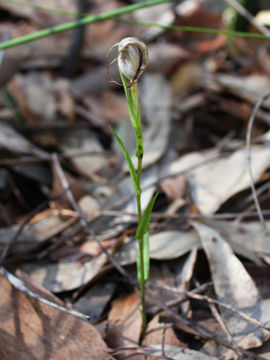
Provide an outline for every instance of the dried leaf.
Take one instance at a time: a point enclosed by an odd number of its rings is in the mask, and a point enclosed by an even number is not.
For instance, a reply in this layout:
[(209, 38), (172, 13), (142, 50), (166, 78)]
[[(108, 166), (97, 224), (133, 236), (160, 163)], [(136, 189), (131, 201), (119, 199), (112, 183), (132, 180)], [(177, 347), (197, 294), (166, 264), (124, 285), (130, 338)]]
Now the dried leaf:
[(95, 277), (100, 271), (103, 266), (107, 260), (107, 256), (103, 253), (91, 260), (83, 263), (72, 261), (68, 262), (50, 263), (40, 264), (36, 263), (30, 264), (23, 264), (20, 268), (29, 275), (32, 280), (36, 282), (41, 284), (48, 289), (53, 292), (60, 292), (72, 290), (84, 285)]
[[(270, 313), (268, 306), (270, 300), (260, 301), (260, 296), (258, 290), (253, 281), (238, 258), (233, 254), (232, 250), (218, 232), (203, 224), (192, 222), (194, 228), (198, 231), (203, 247), (208, 259), (216, 293), (220, 301), (236, 307), (251, 317), (263, 323), (269, 321)], [(244, 349), (261, 346), (270, 336), (268, 331), (257, 326), (244, 319), (239, 315), (233, 314), (229, 310), (221, 308), (221, 311), (225, 319), (227, 327), (237, 344)], [(217, 356), (226, 360), (239, 358), (233, 350), (217, 345), (210, 340), (203, 348), (208, 354)], [(219, 336), (224, 336), (223, 331)]]
[[(169, 345), (177, 347), (187, 348), (187, 345), (179, 340), (175, 334), (171, 326), (165, 323), (160, 320), (160, 315), (157, 315), (149, 322), (143, 341), (142, 345), (151, 347), (151, 345), (157, 344), (161, 344), (163, 340), (163, 336), (164, 336), (164, 343), (165, 345)], [(164, 334), (165, 331), (165, 336), (162, 334)]]
[(46, 0), (46, 4), (41, 0), (30, 0), (26, 3), (33, 6), (33, 8), (27, 6), (23, 6), (23, 4), (10, 3), (6, 2), (1, 2), (0, 7), (20, 18), (24, 17), (39, 25), (47, 27), (60, 24), (64, 22), (71, 21), (70, 15), (65, 15), (54, 12), (42, 11), (34, 8), (39, 6), (44, 7), (45, 4), (47, 8), (63, 9), (62, 10), (73, 12), (76, 12), (77, 10), (76, 6), (72, 0), (57, 0), (59, 1), (51, 0)]
[[(259, 347), (270, 338), (269, 331), (249, 322), (248, 322), (241, 317), (233, 314), (230, 318), (226, 319), (226, 323), (229, 330), (237, 344), (242, 348), (247, 349)], [(257, 320), (263, 324), (268, 324), (270, 320), (270, 299), (266, 299), (261, 301), (254, 307), (243, 309), (240, 310), (248, 315), (248, 316)], [(237, 360), (238, 358), (237, 354), (233, 350), (225, 348), (216, 344), (213, 342), (207, 342), (204, 347), (204, 351), (208, 354), (214, 355), (225, 360)]]
[(92, 320), (96, 321), (100, 316), (104, 310), (112, 296), (116, 288), (116, 284), (112, 283), (105, 283), (101, 282), (94, 285), (76, 301), (73, 305), (78, 311), (86, 315), (90, 315)]
[(258, 290), (254, 282), (251, 278), (238, 258), (234, 255), (232, 250), (228, 243), (223, 239), (217, 231), (203, 224), (196, 222), (192, 222), (192, 224), (199, 234), (202, 245), (208, 259), (216, 293), (220, 301), (227, 303), (240, 308), (256, 306), (260, 298)]
[[(168, 358), (178, 360), (218, 360), (218, 358), (217, 357), (209, 356), (200, 352), (184, 348), (174, 346), (170, 345), (165, 345), (164, 350), (165, 355)], [(164, 356), (162, 352), (162, 345), (152, 345), (149, 349), (150, 352), (151, 350), (151, 356), (156, 357), (160, 357)]]
[(56, 114), (57, 108), (56, 99), (53, 93), (53, 81), (48, 74), (30, 73), (26, 75), (17, 74), (9, 84), (10, 91), (15, 99), (20, 112), (29, 124), (36, 123), (42, 120), (48, 122), (52, 122), (56, 120)]
[[(63, 152), (66, 157), (71, 157), (72, 162), (78, 170), (80, 172), (86, 176), (93, 178), (97, 177), (97, 170), (108, 164), (107, 158), (104, 154), (103, 149), (96, 136), (92, 132), (83, 130), (85, 131), (76, 131), (76, 137), (74, 132), (65, 138), (60, 146)], [(74, 156), (74, 155), (82, 154), (82, 156)]]
[(140, 305), (140, 298), (138, 293), (135, 293), (116, 299), (113, 303), (108, 319), (108, 327), (106, 339), (109, 346), (114, 348), (121, 347), (128, 347), (133, 346), (139, 342), (141, 327), (141, 318), (139, 309)]
[[(2, 293), (0, 301), (1, 316), (0, 333), (0, 356), (2, 360), (12, 360), (18, 359), (22, 360), (39, 359), (48, 359), (71, 360), (75, 359), (88, 360), (104, 360), (109, 359), (106, 346), (102, 340), (100, 335), (97, 331), (91, 324), (55, 309), (36, 300), (28, 297), (23, 293), (13, 288), (8, 281), (1, 274), (0, 279), (0, 284)], [(42, 288), (34, 285), (24, 280), (27, 286), (38, 295), (59, 304), (59, 300)]]
[[(16, 243), (12, 250), (12, 254), (19, 254), (37, 246), (41, 243), (60, 233), (72, 224), (73, 220), (69, 221), (64, 221), (59, 218), (61, 217), (49, 215), (39, 220), (32, 223), (26, 225), (22, 233), (20, 234)], [(14, 224), (13, 226), (0, 229), (0, 251), (7, 243), (11, 241), (19, 230), (20, 226)]]
[[(201, 213), (207, 215), (212, 214), (217, 211), (222, 204), (232, 196), (250, 186), (250, 178), (247, 166), (247, 156), (245, 148), (232, 153), (228, 158), (215, 159), (216, 151), (201, 153), (190, 153), (175, 161), (167, 167), (168, 173), (172, 175), (181, 172), (187, 172), (193, 200)], [(252, 171), (255, 182), (259, 179), (270, 164), (270, 148), (266, 147), (254, 146), (251, 149)]]
[[(137, 205), (135, 197), (133, 195), (133, 189), (131, 179), (127, 177), (120, 181), (115, 189), (111, 197), (107, 202), (103, 209), (110, 209), (112, 208), (126, 212), (137, 212)], [(127, 227), (127, 225), (136, 221), (136, 219), (129, 215), (123, 215), (120, 217), (106, 216), (102, 216), (92, 222), (92, 228), (98, 235), (100, 239), (104, 240), (116, 236), (120, 232)], [(154, 193), (155, 189), (154, 183), (156, 183), (158, 175), (158, 168), (154, 166), (142, 172), (141, 182), (142, 194), (142, 211), (144, 211)], [(123, 204), (123, 199), (127, 198), (128, 201)]]
[(150, 75), (145, 73), (143, 80), (143, 87), (141, 93), (142, 109), (142, 115), (146, 118), (148, 125), (143, 134), (144, 144), (144, 149), (143, 168), (149, 167), (161, 158), (166, 150), (168, 143), (171, 124), (170, 119), (171, 95), (169, 85), (165, 77), (160, 74)]
[[(226, 89), (227, 92), (229, 90), (233, 93), (255, 104), (261, 96), (265, 95), (266, 92), (269, 91), (270, 83), (269, 78), (263, 74), (254, 74), (242, 77), (228, 74), (216, 74), (213, 76), (202, 76), (201, 80), (207, 87), (216, 88), (218, 87), (219, 90)], [(269, 108), (270, 106), (270, 101), (269, 99), (264, 102), (264, 107)]]
[[(198, 246), (199, 242), (198, 238), (194, 233), (190, 232), (169, 231), (165, 231), (152, 235), (151, 234), (149, 238), (150, 252), (150, 258), (157, 260), (164, 260), (173, 259), (181, 256), (192, 250), (194, 246)], [(135, 241), (121, 247), (115, 255), (118, 261), (123, 265), (131, 264), (135, 262), (137, 257), (137, 243)]]
[(47, 158), (50, 156), (46, 152), (40, 149), (36, 146), (32, 144), (23, 136), (16, 131), (10, 126), (2, 122), (0, 124), (0, 149), (4, 149), (9, 151), (13, 154), (28, 155), (32, 155), (37, 156), (41, 158)]

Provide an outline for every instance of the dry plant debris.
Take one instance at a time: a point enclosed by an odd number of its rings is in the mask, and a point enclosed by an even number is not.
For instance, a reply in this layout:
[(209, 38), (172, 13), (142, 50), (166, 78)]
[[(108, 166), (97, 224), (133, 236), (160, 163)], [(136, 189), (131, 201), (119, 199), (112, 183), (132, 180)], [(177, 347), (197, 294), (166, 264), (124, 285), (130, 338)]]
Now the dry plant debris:
[[(1, 265), (0, 278), (1, 293), (0, 306), (0, 356), (2, 360), (19, 359), (191, 359), (270, 359), (270, 291), (268, 278), (270, 261), (270, 177), (269, 116), (270, 102), (269, 41), (180, 31), (173, 29), (140, 26), (138, 22), (223, 29), (234, 26), (233, 30), (267, 33), (267, 2), (262, 0), (252, 3), (246, 0), (246, 9), (234, 7), (235, 1), (186, 0), (178, 3), (167, 3), (125, 15), (120, 19), (91, 24), (78, 31), (62, 33), (5, 50), (0, 70), (0, 261)], [(137, 244), (135, 240), (136, 218), (136, 205), (123, 157), (111, 135), (108, 124), (116, 128), (129, 152), (135, 154), (135, 146), (122, 89), (106, 79), (107, 66), (106, 53), (113, 44), (130, 35), (146, 41), (149, 51), (149, 65), (139, 84), (145, 151), (142, 175), (142, 210), (158, 190), (159, 196), (155, 205), (150, 226), (150, 252), (151, 262), (150, 281), (147, 287), (147, 328), (145, 334), (140, 334), (139, 296), (136, 275)], [(65, 14), (41, 9), (45, 2), (34, 0), (23, 3), (0, 0), (0, 38), (15, 37), (72, 20), (75, 16), (67, 13), (82, 12), (97, 14), (137, 2), (124, 0), (79, 0), (78, 4), (70, 0), (46, 1), (46, 8), (65, 9)], [(224, 20), (228, 9), (234, 9), (235, 25)], [(109, 75), (119, 82), (116, 69), (112, 65)], [(251, 21), (243, 25), (240, 20), (243, 15)], [(254, 187), (259, 207), (254, 201)]]

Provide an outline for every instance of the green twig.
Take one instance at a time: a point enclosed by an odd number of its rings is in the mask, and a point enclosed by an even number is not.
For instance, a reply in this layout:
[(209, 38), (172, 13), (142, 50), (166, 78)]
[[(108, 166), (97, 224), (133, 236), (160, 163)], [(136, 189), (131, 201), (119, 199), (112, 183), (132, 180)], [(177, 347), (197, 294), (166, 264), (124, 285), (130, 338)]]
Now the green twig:
[[(79, 20), (73, 21), (42, 30), (6, 41), (0, 44), (0, 50), (3, 50), (42, 38), (73, 29), (80, 26), (84, 26), (92, 23), (116, 18), (127, 13), (133, 12), (140, 9), (157, 5), (169, 2), (173, 2), (176, 0), (150, 0), (148, 1), (142, 2), (99, 14), (97, 15), (91, 15), (83, 14), (83, 18)], [(231, 37), (240, 37), (266, 40), (270, 38), (270, 36), (263, 34), (244, 32), (217, 29), (213, 29), (197, 27), (172, 25), (165, 25), (154, 23), (133, 21), (131, 20), (115, 19), (116, 21), (145, 27), (158, 27), (167, 30), (212, 34), (222, 34)], [(76, 13), (70, 12), (63, 10), (32, 6), (37, 9), (71, 15), (79, 15)], [(20, 2), (12, 1), (19, 5)]]
[(78, 20), (65, 23), (49, 28), (45, 29), (26, 35), (9, 40), (0, 44), (0, 50), (2, 50), (16, 46), (39, 39), (59, 33), (70, 30), (80, 26), (84, 26), (92, 23), (111, 19), (121, 15), (135, 11), (144, 8), (153, 6), (164, 3), (173, 2), (176, 0), (150, 0), (148, 1), (142, 2), (123, 7), (96, 15), (89, 15)]
[(146, 27), (157, 27), (162, 28), (166, 30), (170, 30), (188, 32), (200, 33), (211, 34), (215, 35), (222, 34), (227, 36), (248, 38), (259, 39), (265, 40), (270, 39), (270, 36), (268, 35), (263, 34), (246, 32), (234, 31), (218, 29), (214, 29), (198, 27), (187, 26), (171, 25), (166, 25), (148, 22), (144, 22), (136, 21), (131, 20), (117, 19), (118, 22), (134, 25)]

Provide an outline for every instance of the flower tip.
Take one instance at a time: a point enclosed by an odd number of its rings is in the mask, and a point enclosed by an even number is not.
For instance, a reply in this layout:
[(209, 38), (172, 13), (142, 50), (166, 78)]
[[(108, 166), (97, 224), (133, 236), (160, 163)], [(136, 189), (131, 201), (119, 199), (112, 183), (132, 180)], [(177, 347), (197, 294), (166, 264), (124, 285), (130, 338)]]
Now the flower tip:
[(148, 52), (146, 44), (142, 41), (134, 37), (128, 37), (121, 40), (118, 44), (118, 50), (117, 61), (119, 70), (130, 82), (129, 87), (135, 84), (139, 79), (143, 72), (144, 72), (148, 62)]

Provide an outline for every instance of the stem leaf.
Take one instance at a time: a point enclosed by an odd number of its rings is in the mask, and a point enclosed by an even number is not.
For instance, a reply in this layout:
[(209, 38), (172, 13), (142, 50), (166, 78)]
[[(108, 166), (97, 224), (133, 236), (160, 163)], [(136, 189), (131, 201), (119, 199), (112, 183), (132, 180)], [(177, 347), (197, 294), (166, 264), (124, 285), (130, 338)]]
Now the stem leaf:
[[(142, 264), (140, 251), (138, 251), (137, 258), (137, 276), (140, 286), (141, 290), (145, 285), (149, 277), (150, 263), (150, 258), (149, 237), (149, 232), (147, 231), (143, 236), (142, 241), (143, 251), (143, 264)], [(143, 267), (143, 273), (142, 270), (142, 265)], [(141, 244), (138, 245), (141, 246)]]
[(141, 192), (140, 187), (137, 181), (137, 174), (133, 164), (130, 156), (122, 141), (115, 131), (113, 129), (110, 125), (109, 127), (112, 132), (118, 143), (127, 162), (129, 169), (135, 194), (140, 194)]
[(156, 199), (158, 195), (158, 193), (155, 194), (155, 195), (149, 202), (139, 223), (138, 226), (136, 233), (136, 239), (141, 239), (143, 235), (147, 232), (148, 232), (149, 225), (151, 213)]
[[(149, 232), (148, 232), (150, 220), (151, 213), (156, 199), (159, 193), (156, 193), (154, 197), (150, 201), (147, 206), (145, 211), (138, 225), (136, 233), (136, 239), (138, 239), (140, 249), (142, 246), (142, 251), (138, 250), (137, 265), (137, 275), (140, 287), (144, 286), (147, 281), (149, 277), (150, 260), (149, 237)], [(143, 256), (143, 260), (142, 262), (141, 256)]]

